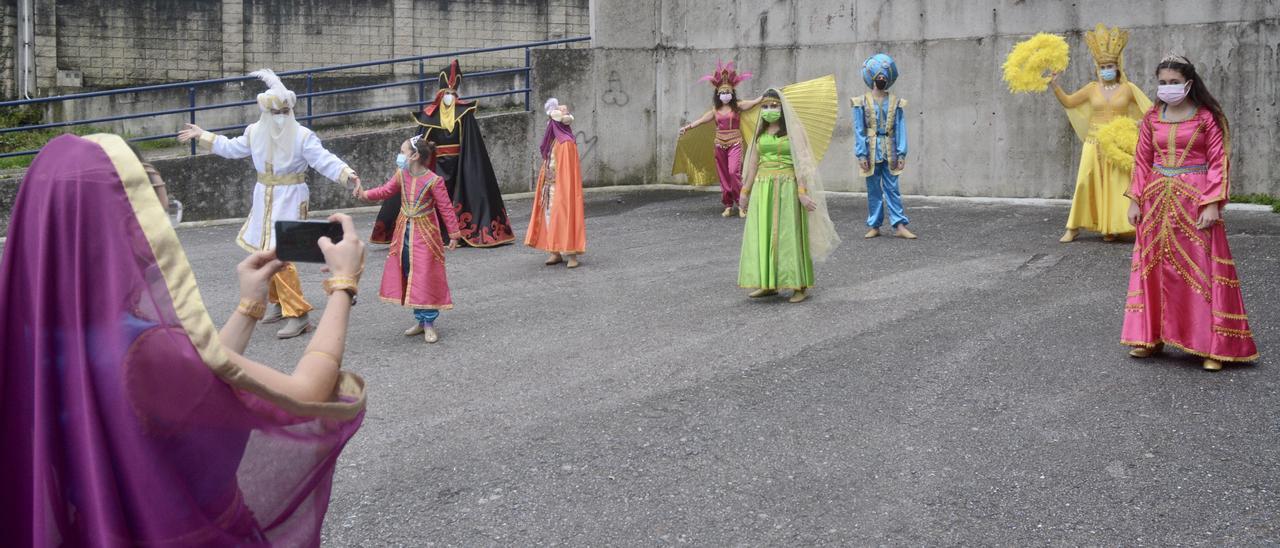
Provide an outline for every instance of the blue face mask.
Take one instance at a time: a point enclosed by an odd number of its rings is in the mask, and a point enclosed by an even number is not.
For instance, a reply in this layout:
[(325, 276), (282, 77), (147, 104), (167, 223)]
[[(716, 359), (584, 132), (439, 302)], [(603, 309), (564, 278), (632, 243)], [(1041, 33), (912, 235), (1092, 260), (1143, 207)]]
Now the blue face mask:
[(408, 164), (408, 159), (403, 153), (399, 153), (397, 156), (395, 161), (398, 168), (402, 169), (406, 169)]
[(1099, 71), (1099, 75), (1103, 82), (1108, 82), (1115, 81), (1117, 77), (1117, 69), (1103, 69)]

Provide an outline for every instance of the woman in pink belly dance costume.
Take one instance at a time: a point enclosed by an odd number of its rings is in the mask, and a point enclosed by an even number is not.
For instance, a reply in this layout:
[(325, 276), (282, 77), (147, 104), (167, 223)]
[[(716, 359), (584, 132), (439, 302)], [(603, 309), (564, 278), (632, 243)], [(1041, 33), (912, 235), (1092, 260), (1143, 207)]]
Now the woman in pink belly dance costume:
[(1259, 357), (1244, 309), (1240, 284), (1220, 212), (1229, 199), (1230, 133), (1220, 106), (1208, 91), (1192, 64), (1183, 56), (1170, 55), (1157, 66), (1158, 101), (1142, 120), (1131, 186), (1126, 194), (1132, 201), (1127, 215), (1137, 230), (1121, 342), (1134, 348), (1129, 355), (1147, 359), (1168, 345), (1202, 358), (1204, 370), (1220, 370), (1223, 362), (1250, 362)]
[[(732, 61), (726, 64), (717, 63), (717, 71), (703, 77), (701, 81), (709, 81), (716, 90), (713, 96), (714, 108), (698, 119), (680, 129), (681, 135), (714, 119), (716, 128), (714, 157), (716, 170), (722, 191), (723, 217), (731, 217), (733, 209), (737, 204), (741, 187), (741, 177), (743, 154), (743, 133), (741, 125), (741, 114), (759, 104), (761, 98), (744, 101), (739, 100), (736, 91), (736, 86), (752, 76), (749, 72), (738, 73)], [(739, 217), (746, 217), (746, 212), (739, 209)]]

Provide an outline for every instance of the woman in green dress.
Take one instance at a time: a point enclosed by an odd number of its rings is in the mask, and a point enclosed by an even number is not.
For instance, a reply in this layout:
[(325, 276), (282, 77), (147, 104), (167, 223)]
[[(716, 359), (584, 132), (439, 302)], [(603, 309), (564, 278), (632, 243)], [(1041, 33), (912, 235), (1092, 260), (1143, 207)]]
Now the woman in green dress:
[(790, 303), (804, 302), (814, 284), (814, 260), (824, 260), (840, 241), (828, 214), (809, 139), (802, 125), (805, 121), (792, 108), (786, 91), (768, 90), (760, 106), (760, 121), (748, 155), (739, 207), (747, 212), (740, 261), (738, 285), (754, 290), (748, 296), (755, 298), (777, 295), (780, 289), (792, 290)]

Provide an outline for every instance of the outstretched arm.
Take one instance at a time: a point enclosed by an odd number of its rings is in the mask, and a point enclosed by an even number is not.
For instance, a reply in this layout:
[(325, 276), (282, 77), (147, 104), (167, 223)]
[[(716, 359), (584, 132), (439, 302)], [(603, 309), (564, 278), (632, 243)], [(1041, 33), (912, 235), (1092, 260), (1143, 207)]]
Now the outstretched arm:
[(695, 128), (712, 120), (714, 116), (714, 110), (708, 110), (703, 116), (692, 122), (680, 128), (680, 135), (691, 129)]
[(249, 139), (249, 132), (253, 125), (246, 127), (242, 135), (233, 139), (206, 131), (194, 124), (186, 124), (186, 128), (178, 133), (178, 141), (185, 143), (193, 139), (197, 139), (200, 146), (216, 155), (231, 159), (241, 159), (251, 156), (252, 152)]
[(358, 178), (353, 170), (344, 162), (325, 148), (318, 137), (313, 133), (309, 133), (302, 143), (302, 154), (307, 163), (320, 174), (340, 184), (346, 185), (349, 179), (355, 177), (358, 185)]
[(398, 170), (384, 185), (364, 191), (360, 197), (362, 200), (373, 202), (382, 201), (390, 198), (401, 191), (402, 185), (402, 172)]
[(763, 96), (756, 97), (758, 98), (738, 102), (738, 106), (739, 110), (744, 111), (750, 110), (759, 104), (763, 100)]
[[(251, 378), (268, 388), (302, 402), (317, 402), (328, 401), (332, 398), (338, 378), (345, 348), (345, 340), (352, 300), (345, 290), (335, 290), (329, 296), (316, 332), (292, 373), (284, 373), (245, 357), (238, 352), (229, 352), (231, 362), (237, 365)], [(352, 219), (345, 214), (335, 214), (328, 220), (340, 222), (344, 229), (344, 238), (335, 244), (326, 237), (320, 239), (320, 246), (325, 255), (327, 268), (335, 281), (342, 281), (356, 286), (364, 267), (365, 245), (358, 239)]]
[(1057, 84), (1055, 75), (1053, 85), (1055, 95), (1064, 108), (1074, 108), (1088, 101), (1095, 85), (1092, 81), (1079, 89), (1074, 93), (1068, 94)]

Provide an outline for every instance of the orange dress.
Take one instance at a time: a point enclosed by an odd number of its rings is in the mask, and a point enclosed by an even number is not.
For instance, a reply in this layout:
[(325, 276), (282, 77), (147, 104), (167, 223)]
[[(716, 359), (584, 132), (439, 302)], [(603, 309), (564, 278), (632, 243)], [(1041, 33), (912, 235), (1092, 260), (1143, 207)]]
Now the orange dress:
[(548, 252), (582, 254), (586, 248), (585, 223), (583, 205), (583, 188), (576, 142), (567, 139), (556, 142), (547, 160), (544, 160), (539, 176), (534, 199), (532, 215), (525, 240), (526, 245)]

